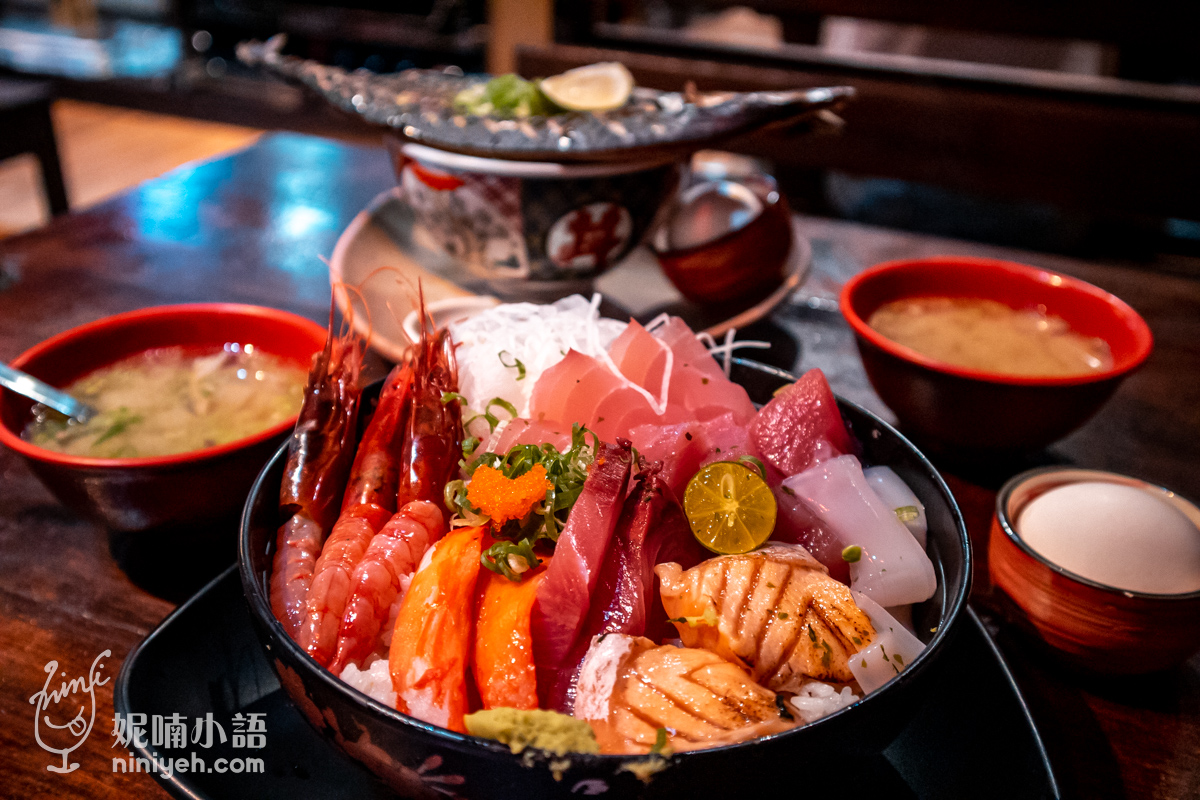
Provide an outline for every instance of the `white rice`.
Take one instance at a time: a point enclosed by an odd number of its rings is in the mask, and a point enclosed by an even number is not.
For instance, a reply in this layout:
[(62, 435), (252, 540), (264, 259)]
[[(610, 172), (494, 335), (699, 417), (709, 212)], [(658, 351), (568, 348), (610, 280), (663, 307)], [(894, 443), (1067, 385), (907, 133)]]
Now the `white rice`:
[[(498, 397), (512, 404), (520, 417), (528, 417), (533, 386), (544, 371), (560, 361), (571, 348), (594, 357), (602, 357), (612, 342), (626, 328), (626, 323), (600, 317), (598, 311), (599, 294), (590, 301), (579, 295), (572, 295), (549, 305), (518, 303), (500, 305), (450, 325), (450, 335), (459, 346), (456, 352), (460, 377), (459, 392), (466, 398), (468, 409), (464, 409), (464, 419), (482, 413), (487, 402)], [(479, 420), (469, 427), (471, 434), (483, 438), (489, 433), (486, 422)], [(491, 412), (503, 420), (508, 416), (502, 409), (493, 408)], [(516, 366), (518, 360), (524, 369), (524, 377)]]
[(848, 687), (844, 687), (839, 691), (835, 686), (819, 681), (810, 681), (802, 685), (798, 693), (788, 700), (804, 723), (809, 723), (854, 703), (861, 699)]
[(351, 686), (387, 706), (391, 708), (396, 708), (396, 693), (393, 689), (387, 658), (377, 658), (368, 664), (365, 670), (361, 670), (352, 663), (348, 664), (341, 673), (341, 679)]

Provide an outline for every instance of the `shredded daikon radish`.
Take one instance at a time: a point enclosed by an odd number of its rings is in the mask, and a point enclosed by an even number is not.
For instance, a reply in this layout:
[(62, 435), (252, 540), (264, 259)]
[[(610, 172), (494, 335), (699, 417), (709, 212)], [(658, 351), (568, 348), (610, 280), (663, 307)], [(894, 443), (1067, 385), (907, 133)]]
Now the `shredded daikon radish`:
[(732, 354), (734, 350), (743, 348), (760, 349), (768, 349), (772, 346), (767, 342), (755, 340), (734, 341), (737, 330), (731, 329), (726, 332), (723, 343), (718, 345), (712, 336), (706, 332), (696, 334), (697, 339), (707, 347), (711, 355), (721, 361), (726, 378), (730, 376), (732, 364)]
[[(464, 420), (482, 414), (487, 403), (497, 397), (511, 403), (522, 417), (528, 417), (533, 386), (544, 371), (560, 361), (570, 349), (598, 358), (615, 370), (606, 350), (626, 326), (625, 322), (599, 317), (599, 294), (590, 301), (576, 294), (548, 305), (525, 303), (504, 304), (484, 311), (450, 326), (451, 337), (459, 346), (456, 352), (459, 368), (459, 391), (466, 400)], [(491, 432), (484, 419), (477, 419), (468, 428), (472, 435), (485, 440)], [(500, 418), (507, 414), (494, 406), (491, 412)]]

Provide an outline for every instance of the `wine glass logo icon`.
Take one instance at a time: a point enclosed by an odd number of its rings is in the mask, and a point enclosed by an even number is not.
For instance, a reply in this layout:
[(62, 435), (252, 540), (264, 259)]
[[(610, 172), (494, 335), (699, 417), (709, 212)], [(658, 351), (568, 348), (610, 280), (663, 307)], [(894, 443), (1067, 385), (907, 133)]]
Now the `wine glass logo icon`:
[[(69, 755), (85, 742), (94, 724), (96, 707), (95, 688), (107, 684), (111, 678), (100, 679), (98, 673), (104, 668), (103, 659), (111, 656), (111, 650), (105, 650), (94, 659), (86, 678), (73, 678), (67, 682), (65, 671), (61, 673), (59, 688), (52, 689), (51, 685), (59, 671), (59, 663), (53, 659), (44, 666), (47, 676), (43, 689), (30, 697), (29, 702), (35, 706), (34, 723), (35, 740), (41, 748), (62, 758), (61, 766), (53, 764), (47, 766), (48, 771), (64, 774), (72, 772), (79, 767), (79, 762), (69, 763)], [(56, 723), (45, 713), (51, 705), (73, 707), (78, 703), (78, 712), (66, 723)], [(67, 731), (74, 743), (66, 747), (55, 747), (43, 740), (43, 729), (49, 729), (46, 734), (57, 740), (59, 736), (49, 731)], [(83, 695), (87, 695), (85, 704)]]

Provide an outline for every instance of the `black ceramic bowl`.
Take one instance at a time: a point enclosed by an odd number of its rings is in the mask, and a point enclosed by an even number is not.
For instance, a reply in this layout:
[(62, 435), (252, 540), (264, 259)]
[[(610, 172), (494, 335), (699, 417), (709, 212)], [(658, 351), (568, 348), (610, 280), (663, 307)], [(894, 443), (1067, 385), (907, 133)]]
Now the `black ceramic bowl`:
[[(856, 760), (879, 752), (899, 733), (926, 696), (938, 690), (935, 663), (965, 607), (970, 581), (970, 548), (965, 526), (955, 501), (931, 464), (893, 428), (859, 407), (840, 400), (841, 412), (864, 447), (864, 462), (892, 467), (927, 506), (929, 553), (938, 575), (938, 592), (914, 610), (915, 627), (928, 641), (926, 650), (899, 677), (855, 704), (807, 726), (745, 743), (672, 755), (664, 768), (643, 782), (626, 768), (649, 757), (575, 755), (563, 760), (532, 750), (515, 756), (505, 745), (439, 728), (407, 716), (364, 696), (321, 667), (288, 637), (269, 609), (268, 583), (278, 518), (278, 494), (287, 450), (281, 449), (261, 473), (247, 501), (242, 521), (240, 567), (245, 594), (260, 640), (287, 693), (320, 732), (402, 794), (414, 797), (539, 798), (608, 793), (618, 796), (679, 797), (731, 796), (789, 785), (809, 789), (817, 782), (836, 787), (852, 780)], [(752, 362), (736, 360), (733, 376), (757, 402), (766, 402), (776, 388), (795, 379), (790, 374)]]

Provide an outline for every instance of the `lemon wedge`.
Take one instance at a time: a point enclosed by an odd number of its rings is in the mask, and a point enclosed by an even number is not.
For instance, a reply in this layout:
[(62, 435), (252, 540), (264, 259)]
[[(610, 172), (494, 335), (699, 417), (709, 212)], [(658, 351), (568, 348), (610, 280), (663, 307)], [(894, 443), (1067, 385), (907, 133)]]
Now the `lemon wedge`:
[(683, 509), (694, 535), (703, 546), (716, 553), (728, 555), (746, 553), (763, 544), (773, 531), (777, 512), (776, 501), (769, 487), (757, 472), (735, 462), (716, 462), (706, 466), (691, 479), (684, 493)]
[(618, 108), (626, 103), (632, 91), (634, 83), (632, 75), (624, 65), (618, 62), (602, 62), (572, 69), (541, 81), (539, 85), (544, 95), (555, 104), (567, 110), (584, 111), (602, 111)]

